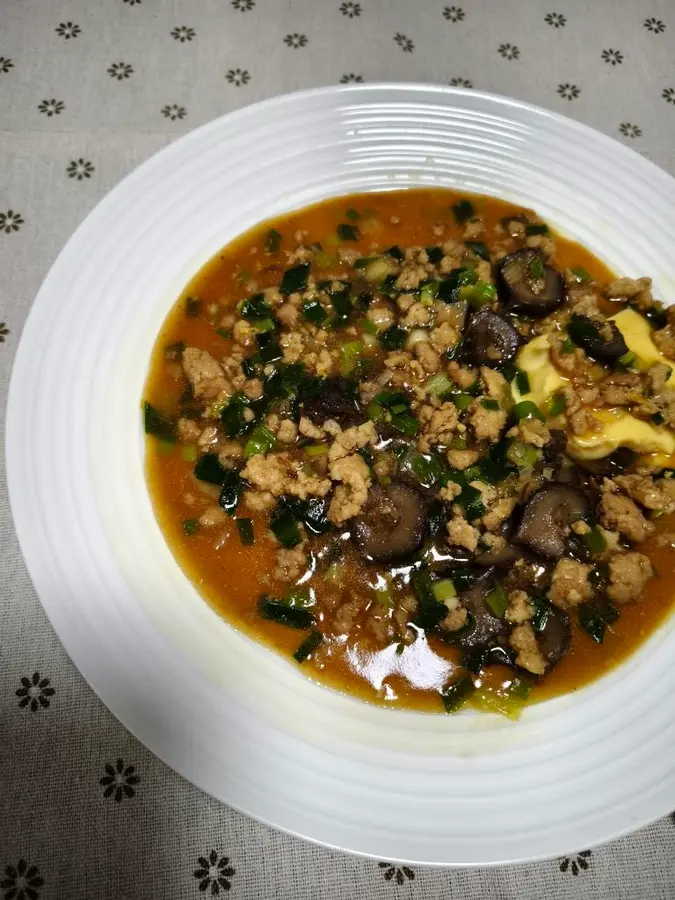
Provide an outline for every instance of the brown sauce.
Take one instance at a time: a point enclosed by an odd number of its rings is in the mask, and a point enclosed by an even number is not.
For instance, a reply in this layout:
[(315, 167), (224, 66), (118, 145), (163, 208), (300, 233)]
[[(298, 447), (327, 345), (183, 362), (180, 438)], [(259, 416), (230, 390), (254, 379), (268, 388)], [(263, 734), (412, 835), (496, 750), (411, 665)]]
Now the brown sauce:
[[(419, 190), (337, 198), (260, 225), (237, 239), (204, 266), (187, 287), (166, 319), (153, 354), (144, 397), (156, 407), (169, 411), (176, 408), (185, 383), (165, 360), (164, 347), (179, 341), (205, 349), (220, 359), (231, 346), (204, 317), (185, 317), (185, 298), (197, 297), (205, 309), (214, 302), (231, 308), (242, 296), (241, 284), (253, 275), (270, 227), (287, 236), (303, 230), (305, 243), (326, 242), (350, 206), (376, 212), (355, 247), (365, 256), (394, 244), (405, 246), (430, 244), (433, 223), (447, 223), (447, 237), (460, 237), (449, 206), (460, 198), (446, 189)], [(266, 531), (266, 515), (245, 513), (253, 519), (256, 538), (254, 546), (242, 546), (234, 520), (230, 520), (216, 530), (203, 530), (188, 537), (182, 524), (195, 513), (184, 497), (195, 494), (194, 462), (183, 460), (180, 446), (167, 447), (149, 437), (146, 464), (149, 489), (157, 518), (175, 558), (203, 596), (227, 621), (288, 657), (290, 663), (302, 635), (293, 629), (260, 619), (256, 605), (261, 592), (270, 590), (268, 577), (277, 547)], [(436, 639), (421, 637), (400, 656), (393, 645), (374, 653), (362, 649), (358, 643), (334, 641), (317, 663), (312, 658), (302, 664), (303, 673), (317, 680), (375, 703), (441, 712), (438, 693), (457, 663), (457, 651)], [(596, 679), (625, 659), (657, 628), (672, 607), (673, 592), (669, 576), (675, 556), (671, 548), (657, 546), (657, 534), (675, 530), (675, 516), (660, 518), (656, 536), (639, 549), (648, 554), (660, 576), (650, 581), (641, 599), (623, 606), (619, 620), (608, 628), (603, 645), (598, 645), (572, 621), (573, 637), (571, 651), (533, 692), (532, 699), (544, 699), (575, 690)], [(558, 266), (583, 267), (597, 280), (608, 280), (613, 274), (586, 249), (556, 235)], [(503, 217), (523, 212), (520, 208), (489, 197), (473, 198), (489, 229)], [(258, 279), (259, 289), (278, 282), (282, 267)], [(513, 675), (495, 668), (490, 678), (509, 680)], [(344, 579), (359, 578), (347, 562)]]

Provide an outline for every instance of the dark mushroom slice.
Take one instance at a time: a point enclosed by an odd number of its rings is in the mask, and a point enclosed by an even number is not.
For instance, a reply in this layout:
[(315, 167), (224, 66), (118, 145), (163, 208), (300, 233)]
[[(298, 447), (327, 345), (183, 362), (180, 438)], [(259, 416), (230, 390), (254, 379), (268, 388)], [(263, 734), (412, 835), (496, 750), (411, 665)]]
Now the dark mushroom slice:
[(634, 462), (637, 457), (636, 453), (628, 448), (624, 447), (620, 447), (604, 458), (593, 460), (578, 460), (577, 464), (591, 474), (599, 478), (608, 477), (610, 478), (616, 475), (625, 473)]
[(562, 275), (546, 263), (540, 251), (532, 249), (525, 249), (507, 256), (503, 261), (499, 270), (498, 288), (501, 302), (509, 311), (535, 317), (544, 317), (563, 304), (565, 293)]
[(387, 486), (375, 485), (370, 489), (363, 513), (354, 520), (353, 534), (361, 551), (367, 559), (380, 562), (384, 562), (402, 558), (417, 551), (422, 544), (427, 526), (427, 505), (420, 493), (409, 485), (401, 482), (393, 482)]
[(571, 629), (568, 616), (556, 607), (552, 606), (542, 630), (536, 634), (537, 644), (547, 663), (546, 674), (568, 653), (571, 642)]
[(608, 320), (602, 321), (594, 320), (589, 317), (577, 314), (573, 314), (570, 318), (567, 327), (568, 334), (577, 345), (581, 346), (588, 355), (594, 359), (602, 361), (614, 361), (628, 353), (629, 349), (620, 330), (614, 322)]
[(506, 642), (511, 627), (506, 621), (495, 616), (485, 600), (494, 582), (493, 569), (487, 569), (469, 589), (461, 594), (459, 599), (468, 612), (471, 625), (467, 630), (462, 629), (455, 634), (450, 633), (446, 636), (455, 644), (465, 649), (490, 648)]
[(524, 591), (530, 595), (535, 595), (545, 593), (550, 585), (552, 567), (552, 563), (538, 558), (525, 550), (523, 556), (515, 561), (503, 577), (502, 587), (507, 595), (513, 591), (518, 590)]
[(343, 428), (348, 428), (363, 421), (365, 417), (353, 395), (354, 386), (341, 377), (329, 377), (324, 380), (318, 392), (313, 396), (307, 398), (302, 402), (301, 409), (302, 415), (307, 416), (315, 425), (320, 426), (327, 420), (334, 420)]
[(423, 561), (431, 572), (435, 575), (443, 577), (449, 576), (457, 568), (470, 566), (473, 561), (473, 554), (465, 548), (458, 546), (449, 546), (443, 535), (439, 536), (423, 550)]
[(513, 360), (517, 354), (522, 342), (522, 337), (514, 327), (505, 318), (484, 307), (473, 314), (465, 329), (462, 356), (471, 364), (497, 367)]
[(515, 526), (513, 517), (509, 517), (501, 523), (495, 533), (496, 535), (505, 539), (506, 543), (497, 548), (491, 548), (481, 553), (476, 556), (476, 563), (485, 566), (494, 566), (500, 568), (511, 567), (516, 561), (524, 556), (524, 552), (522, 548), (509, 542)]
[(549, 463), (557, 462), (565, 451), (567, 444), (567, 435), (562, 429), (552, 429), (550, 432), (550, 440), (546, 443), (542, 449), (544, 462)]
[(569, 529), (574, 522), (590, 518), (594, 509), (591, 500), (585, 492), (578, 488), (569, 485), (552, 482), (542, 487), (531, 496), (524, 509), (521, 521), (514, 535), (514, 541), (549, 559), (559, 559), (566, 552)]

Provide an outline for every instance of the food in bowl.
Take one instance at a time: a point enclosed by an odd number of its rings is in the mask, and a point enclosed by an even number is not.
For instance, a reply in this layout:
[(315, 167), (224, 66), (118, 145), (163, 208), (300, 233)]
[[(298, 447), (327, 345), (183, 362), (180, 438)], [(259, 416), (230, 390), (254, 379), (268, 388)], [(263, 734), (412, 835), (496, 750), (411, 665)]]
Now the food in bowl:
[(533, 212), (489, 197), (460, 195), (441, 188), (335, 198), (258, 226), (226, 247), (197, 274), (171, 311), (155, 345), (144, 401), (148, 483), (159, 523), (176, 558), (208, 601), (228, 620), (281, 651), (313, 678), (381, 704), (453, 712), (467, 704), (516, 717), (525, 703), (579, 688), (619, 662), (654, 630), (673, 605), (668, 577), (675, 558), (675, 318), (652, 295), (650, 278), (617, 278), (589, 251), (557, 234)]

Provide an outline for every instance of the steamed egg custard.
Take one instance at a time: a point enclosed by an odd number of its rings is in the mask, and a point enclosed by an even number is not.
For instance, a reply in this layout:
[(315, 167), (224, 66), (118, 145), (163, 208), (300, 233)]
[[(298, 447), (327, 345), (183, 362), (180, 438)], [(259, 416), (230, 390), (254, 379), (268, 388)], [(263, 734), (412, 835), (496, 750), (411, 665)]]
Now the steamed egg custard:
[[(569, 435), (567, 449), (572, 457), (583, 460), (601, 459), (622, 446), (639, 455), (652, 458), (645, 462), (659, 462), (665, 466), (675, 464), (675, 429), (664, 424), (661, 415), (650, 413), (649, 418), (640, 418), (621, 407), (602, 407), (588, 411), (593, 420), (592, 428), (585, 432)], [(529, 391), (522, 395), (514, 379), (511, 388), (515, 402), (529, 401), (544, 409), (550, 409), (556, 395), (564, 396), (563, 390), (571, 381), (557, 369), (552, 359), (550, 339), (544, 334), (532, 339), (519, 352), (516, 360), (518, 367), (528, 375)], [(660, 352), (652, 338), (653, 329), (648, 320), (634, 309), (628, 308), (609, 318), (618, 328), (628, 349), (626, 360), (639, 370), (646, 371), (653, 366), (663, 367), (664, 385), (672, 380), (675, 363)], [(561, 422), (567, 423), (564, 412), (560, 414)]]
[(501, 201), (434, 188), (333, 198), (261, 224), (222, 249), (184, 288), (157, 337), (143, 400), (148, 485), (155, 512), (172, 553), (203, 596), (228, 622), (280, 653), (301, 674), (380, 705), (453, 713), (466, 707), (516, 718), (527, 703), (578, 689), (619, 663), (657, 627), (674, 604), (669, 580), (675, 558), (675, 317), (653, 294), (650, 278), (618, 278), (586, 249), (557, 235), (536, 213)]

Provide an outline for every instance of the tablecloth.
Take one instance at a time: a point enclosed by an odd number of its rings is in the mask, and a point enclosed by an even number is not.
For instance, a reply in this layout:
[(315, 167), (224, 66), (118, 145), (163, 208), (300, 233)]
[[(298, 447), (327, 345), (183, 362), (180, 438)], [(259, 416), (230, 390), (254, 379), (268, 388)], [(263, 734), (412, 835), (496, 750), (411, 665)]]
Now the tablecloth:
[[(80, 221), (119, 180), (156, 151), (193, 127), (248, 103), (280, 93), (326, 84), (388, 80), (433, 82), (498, 92), (536, 103), (586, 122), (631, 146), (675, 175), (675, 1), (671, 0), (461, 0), (451, 4), (429, 0), (0, 0), (0, 392), (5, 403), (12, 361), (32, 299), (60, 248)], [(675, 816), (669, 816), (632, 836), (598, 848), (579, 847), (573, 856), (522, 866), (467, 871), (413, 868), (331, 852), (271, 830), (216, 802), (183, 780), (138, 743), (98, 700), (68, 658), (43, 613), (29, 579), (13, 532), (4, 477), (0, 489), (0, 893), (3, 900), (78, 900), (82, 898), (308, 898), (506, 900), (675, 898)]]

